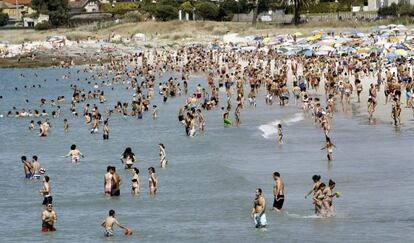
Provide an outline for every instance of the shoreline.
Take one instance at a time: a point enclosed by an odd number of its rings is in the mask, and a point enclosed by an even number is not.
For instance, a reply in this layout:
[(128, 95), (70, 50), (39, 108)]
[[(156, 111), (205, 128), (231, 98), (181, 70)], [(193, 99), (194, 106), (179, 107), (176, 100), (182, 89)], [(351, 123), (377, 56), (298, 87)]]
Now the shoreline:
[[(2, 58), (0, 64), (0, 69), (4, 69), (27, 68), (49, 68), (67, 66), (67, 65), (74, 66), (92, 64), (107, 63), (111, 60), (109, 58), (99, 59), (94, 58), (90, 57), (87, 61), (83, 58), (78, 57), (62, 56), (54, 57), (49, 56), (45, 57), (37, 58), (33, 59), (25, 57)], [(73, 61), (74, 65), (70, 65)]]

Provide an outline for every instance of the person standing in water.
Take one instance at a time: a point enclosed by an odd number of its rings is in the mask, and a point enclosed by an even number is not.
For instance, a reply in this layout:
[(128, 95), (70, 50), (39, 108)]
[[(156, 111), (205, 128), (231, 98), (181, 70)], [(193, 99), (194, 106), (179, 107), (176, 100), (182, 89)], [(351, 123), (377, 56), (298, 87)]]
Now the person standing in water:
[(52, 204), (53, 199), (51, 195), (51, 191), (49, 182), (50, 178), (47, 176), (46, 175), (43, 179), (43, 186), (41, 190), (39, 190), (40, 194), (44, 197), (42, 205), (47, 206), (45, 205)]
[(135, 155), (130, 147), (127, 147), (123, 153), (121, 157), (121, 162), (125, 164), (125, 169), (132, 169), (132, 167), (135, 161)]
[(323, 192), (325, 189), (326, 185), (323, 183), (321, 183), (317, 189), (313, 197), (313, 203), (315, 206), (315, 214), (319, 216), (320, 215), (322, 214), (323, 201), (325, 198)]
[(148, 168), (149, 180), (149, 192), (151, 196), (155, 196), (155, 195), (157, 191), (158, 184), (156, 176), (155, 169), (154, 167), (150, 167)]
[(282, 125), (280, 124), (278, 124), (278, 142), (279, 144), (283, 144), (283, 136)]
[(110, 196), (111, 196), (112, 189), (113, 177), (113, 173), (112, 168), (111, 166), (107, 166), (107, 172), (104, 176), (104, 189), (105, 195)]
[(51, 203), (48, 203), (46, 207), (42, 213), (42, 232), (56, 231), (55, 225), (57, 220), (57, 215), (53, 209), (53, 207)]
[(326, 144), (325, 146), (321, 148), (321, 150), (326, 149), (327, 151), (327, 155), (328, 161), (332, 161), (333, 157), (332, 155), (333, 153), (333, 148), (336, 147), (331, 141), (330, 137), (326, 136), (325, 135), (326, 139)]
[(101, 224), (101, 226), (105, 228), (105, 235), (106, 237), (110, 237), (113, 236), (113, 225), (116, 225), (122, 229), (126, 230), (125, 231), (125, 234), (130, 235), (132, 231), (126, 227), (120, 224), (117, 220), (115, 216), (115, 211), (111, 209), (110, 211), (109, 209), (109, 215)]
[(67, 157), (71, 157), (72, 164), (73, 163), (78, 163), (80, 161), (80, 157), (84, 158), (84, 156), (77, 148), (75, 144), (72, 144), (70, 149), (71, 149), (67, 155), (64, 156)]
[(152, 112), (151, 110), (153, 120), (156, 120), (158, 115), (158, 110), (156, 105), (153, 105), (153, 107)]
[(40, 171), (41, 167), (41, 166), (38, 160), (38, 158), (36, 155), (32, 157), (32, 163), (33, 171), (32, 169), (33, 175), (33, 179), (40, 179), (41, 175)]
[(240, 104), (238, 104), (235, 110), (235, 120), (236, 126), (239, 126), (241, 123), (241, 109), (242, 105)]
[(32, 119), (29, 125), (28, 128), (30, 131), (33, 131), (35, 127), (35, 124), (33, 120)]
[(275, 185), (273, 189), (274, 199), (273, 206), (273, 210), (277, 212), (281, 212), (282, 206), (283, 208), (284, 198), (284, 183), (282, 179), (280, 177), (280, 173), (278, 172), (274, 172), (273, 174), (273, 178), (275, 182)]
[[(305, 195), (305, 199), (311, 194), (315, 195), (317, 191), (318, 190), (321, 183), (321, 176), (319, 175), (313, 175), (312, 179), (314, 183), (310, 191)], [(315, 204), (315, 214), (317, 211), (316, 205)]]
[(63, 128), (65, 133), (67, 133), (69, 130), (69, 124), (67, 119), (64, 119), (64, 121)]
[(205, 120), (204, 115), (201, 110), (202, 109), (197, 109), (198, 118), (199, 124), (199, 129), (202, 131), (204, 131), (205, 125)]
[(160, 153), (159, 152), (160, 156), (160, 166), (161, 168), (165, 168), (168, 163), (168, 162), (166, 158), (166, 153), (164, 144), (160, 143), (159, 145)]
[(140, 191), (140, 184), (139, 173), (139, 169), (135, 167), (133, 169), (133, 176), (131, 182), (132, 180), (132, 191), (131, 191), (133, 195), (139, 195)]
[(113, 176), (113, 179), (111, 191), (111, 196), (120, 196), (120, 186), (122, 181), (121, 178), (116, 171), (116, 168), (112, 166), (111, 168), (112, 172), (111, 172)]
[(103, 140), (108, 140), (109, 138), (109, 131), (108, 120), (106, 120), (104, 121), (103, 132)]
[(336, 183), (332, 180), (330, 178), (328, 185), (323, 191), (322, 193), (324, 194), (323, 204), (326, 216), (327, 217), (333, 216), (335, 211), (333, 206), (332, 204), (334, 196), (339, 197), (339, 193), (333, 193), (333, 189), (335, 188)]
[(32, 177), (33, 166), (32, 165), (28, 160), (27, 162), (27, 158), (26, 156), (22, 156), (21, 159), (22, 162), (25, 175), (26, 180), (27, 179), (31, 179)]
[(262, 194), (262, 190), (261, 188), (257, 188), (253, 205), (251, 212), (251, 216), (254, 220), (255, 226), (257, 228), (265, 228), (267, 224), (266, 215), (265, 216), (266, 203), (265, 199)]

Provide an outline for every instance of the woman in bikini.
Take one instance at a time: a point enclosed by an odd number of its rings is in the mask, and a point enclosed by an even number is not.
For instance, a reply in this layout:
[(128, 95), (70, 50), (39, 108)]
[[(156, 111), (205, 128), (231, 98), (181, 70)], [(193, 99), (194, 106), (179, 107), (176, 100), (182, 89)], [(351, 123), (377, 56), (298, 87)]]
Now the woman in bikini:
[(149, 189), (150, 195), (154, 196), (155, 195), (157, 191), (157, 187), (158, 185), (156, 176), (155, 169), (154, 167), (150, 167), (148, 168), (149, 178)]

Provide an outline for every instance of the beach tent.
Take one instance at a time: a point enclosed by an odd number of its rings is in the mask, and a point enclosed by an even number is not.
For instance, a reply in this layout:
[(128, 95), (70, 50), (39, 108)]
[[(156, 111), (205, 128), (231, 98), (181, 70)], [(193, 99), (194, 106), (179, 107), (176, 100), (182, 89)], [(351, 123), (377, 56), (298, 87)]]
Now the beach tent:
[(138, 33), (136, 34), (131, 38), (135, 41), (139, 41), (146, 42), (147, 40), (147, 36), (145, 34), (141, 33)]
[(223, 41), (226, 43), (247, 43), (247, 42), (246, 38), (240, 37), (239, 37), (237, 33), (230, 33), (223, 36)]

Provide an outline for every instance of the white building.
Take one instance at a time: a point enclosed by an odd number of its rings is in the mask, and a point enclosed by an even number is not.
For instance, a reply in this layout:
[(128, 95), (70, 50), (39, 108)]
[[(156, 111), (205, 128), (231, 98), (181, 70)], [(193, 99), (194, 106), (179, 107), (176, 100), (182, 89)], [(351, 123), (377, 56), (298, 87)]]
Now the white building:
[(48, 22), (49, 20), (49, 15), (39, 14), (40, 15), (36, 18), (30, 17), (24, 17), (23, 20), (23, 25), (24, 27), (33, 28), (39, 23), (44, 22)]
[[(377, 11), (379, 8), (384, 7), (390, 6), (392, 3), (396, 3), (397, 4), (401, 1), (397, 0), (368, 0), (368, 11)], [(410, 4), (414, 4), (414, 0), (407, 0)]]

